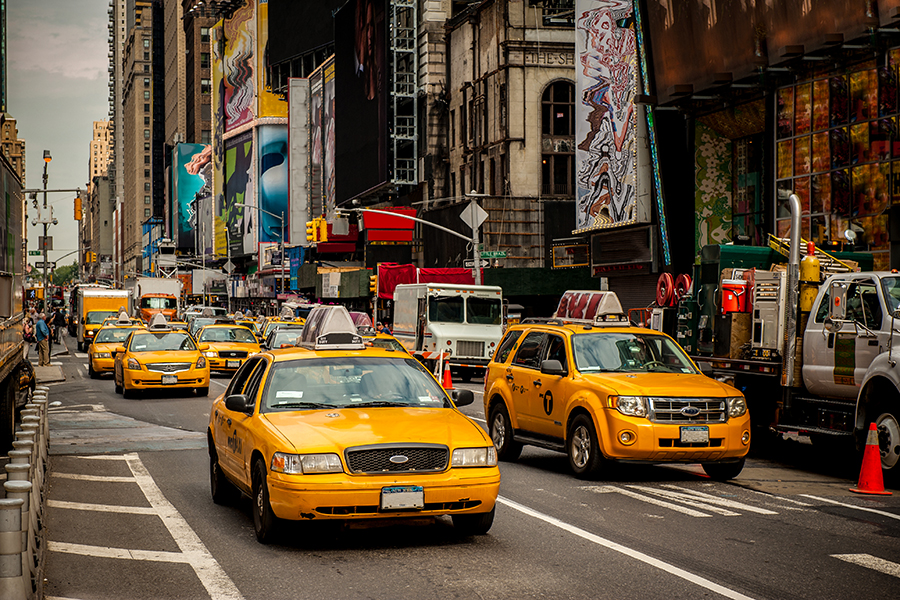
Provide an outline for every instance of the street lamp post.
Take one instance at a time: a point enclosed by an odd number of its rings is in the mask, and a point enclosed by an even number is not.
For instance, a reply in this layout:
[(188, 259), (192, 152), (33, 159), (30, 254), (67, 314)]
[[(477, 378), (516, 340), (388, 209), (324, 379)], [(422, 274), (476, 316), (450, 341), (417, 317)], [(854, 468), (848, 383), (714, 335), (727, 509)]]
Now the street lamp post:
[(47, 241), (48, 227), (47, 213), (48, 207), (47, 196), (48, 174), (48, 166), (52, 159), (49, 150), (43, 150), (44, 165), (43, 172), (43, 208), (44, 214), (42, 215), (43, 225), (43, 273), (44, 295), (44, 309), (46, 310), (49, 300), (48, 263), (48, 245)]
[(236, 206), (253, 209), (279, 219), (281, 224), (280, 248), (281, 258), (281, 293), (285, 292), (285, 250), (284, 225), (284, 211), (281, 212), (281, 217), (279, 215), (252, 205), (241, 203), (235, 203), (234, 206)]

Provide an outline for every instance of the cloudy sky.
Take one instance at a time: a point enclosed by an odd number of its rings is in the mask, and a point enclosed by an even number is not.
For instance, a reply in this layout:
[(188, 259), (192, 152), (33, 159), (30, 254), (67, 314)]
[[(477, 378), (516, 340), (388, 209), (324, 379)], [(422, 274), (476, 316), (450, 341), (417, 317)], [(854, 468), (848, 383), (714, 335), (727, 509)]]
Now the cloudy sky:
[[(7, 62), (9, 77), (7, 85), (7, 110), (17, 121), (19, 137), (26, 141), (26, 187), (42, 188), (43, 151), (48, 149), (53, 157), (48, 169), (48, 189), (85, 188), (88, 178), (88, 160), (93, 121), (106, 119), (108, 113), (107, 0), (7, 0)], [(77, 249), (77, 231), (73, 217), (74, 192), (47, 195), (59, 224), (48, 229), (55, 245), (49, 260), (54, 260)], [(29, 250), (37, 249), (38, 235), (42, 235), (42, 226), (32, 227), (30, 221), (37, 216), (28, 202)], [(59, 265), (70, 264), (77, 256), (73, 254), (62, 259)], [(31, 264), (39, 259), (29, 256)]]

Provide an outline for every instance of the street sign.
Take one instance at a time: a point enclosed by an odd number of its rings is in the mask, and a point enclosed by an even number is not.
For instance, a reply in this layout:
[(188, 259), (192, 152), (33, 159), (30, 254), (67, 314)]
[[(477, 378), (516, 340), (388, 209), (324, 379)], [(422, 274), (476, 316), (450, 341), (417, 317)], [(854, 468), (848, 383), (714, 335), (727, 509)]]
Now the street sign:
[[(479, 268), (486, 268), (490, 267), (490, 260), (480, 259), (479, 262)], [(464, 262), (464, 268), (474, 268), (474, 259), (466, 259)]]
[(480, 227), (483, 222), (487, 219), (488, 213), (478, 205), (475, 201), (471, 201), (468, 206), (464, 209), (460, 215), (460, 217), (473, 231)]
[(38, 246), (42, 249), (53, 250), (53, 236), (38, 236)]
[(29, 256), (40, 256), (42, 255), (42, 251), (38, 250), (29, 250), (28, 253)]
[(480, 256), (482, 259), (487, 258), (506, 258), (507, 256), (506, 251), (481, 251)]
[(223, 266), (223, 269), (229, 274), (234, 270), (235, 266), (229, 259)]
[(53, 269), (57, 268), (55, 262), (46, 262), (46, 263), (42, 261), (43, 262), (38, 262), (34, 263), (34, 268), (38, 269), (42, 269), (46, 267), (48, 269)]

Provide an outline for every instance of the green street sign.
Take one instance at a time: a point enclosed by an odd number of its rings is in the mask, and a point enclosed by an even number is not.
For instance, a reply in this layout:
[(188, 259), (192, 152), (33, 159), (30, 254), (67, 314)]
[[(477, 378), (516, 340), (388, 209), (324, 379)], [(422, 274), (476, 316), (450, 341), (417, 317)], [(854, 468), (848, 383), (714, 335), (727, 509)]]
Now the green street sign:
[(480, 256), (482, 258), (506, 258), (507, 255), (505, 251), (481, 251)]
[(28, 253), (29, 256), (41, 256), (42, 254), (43, 253), (39, 250), (29, 250)]

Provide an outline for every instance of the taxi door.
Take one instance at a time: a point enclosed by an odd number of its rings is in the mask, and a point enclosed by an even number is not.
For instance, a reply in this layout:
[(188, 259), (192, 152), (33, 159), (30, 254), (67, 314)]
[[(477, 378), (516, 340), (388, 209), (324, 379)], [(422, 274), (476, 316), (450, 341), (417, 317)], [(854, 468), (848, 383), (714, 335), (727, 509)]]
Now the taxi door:
[(249, 486), (251, 482), (251, 468), (250, 461), (253, 450), (256, 446), (251, 427), (254, 422), (259, 404), (259, 394), (268, 364), (268, 360), (260, 359), (250, 376), (243, 392), (249, 398), (253, 400), (254, 408), (250, 415), (240, 414), (240, 418), (233, 420), (234, 434), (239, 441), (240, 451), (235, 453), (235, 459), (238, 463), (239, 475)]
[(251, 377), (263, 361), (261, 358), (250, 358), (236, 373), (229, 385), (221, 401), (217, 402), (213, 407), (215, 428), (214, 433), (217, 454), (220, 467), (232, 478), (243, 480), (242, 470), (244, 461), (243, 454), (252, 450), (243, 446), (247, 443), (244, 432), (244, 423), (250, 416), (246, 414), (228, 410), (225, 406), (224, 399), (231, 395), (243, 394)]
[(517, 351), (510, 364), (505, 370), (505, 375), (511, 396), (510, 412), (515, 412), (519, 429), (535, 432), (537, 425), (536, 421), (537, 413), (535, 405), (539, 405), (540, 399), (534, 398), (537, 394), (535, 383), (540, 376), (540, 364), (546, 333), (539, 331), (533, 331), (528, 333), (520, 343)]
[(533, 383), (536, 391), (532, 394), (531, 411), (534, 416), (535, 432), (542, 435), (560, 439), (564, 438), (564, 422), (567, 396), (569, 363), (567, 356), (567, 345), (565, 336), (548, 333), (541, 354), (541, 360), (557, 360), (566, 371), (566, 375), (553, 375), (541, 373), (539, 369)]

